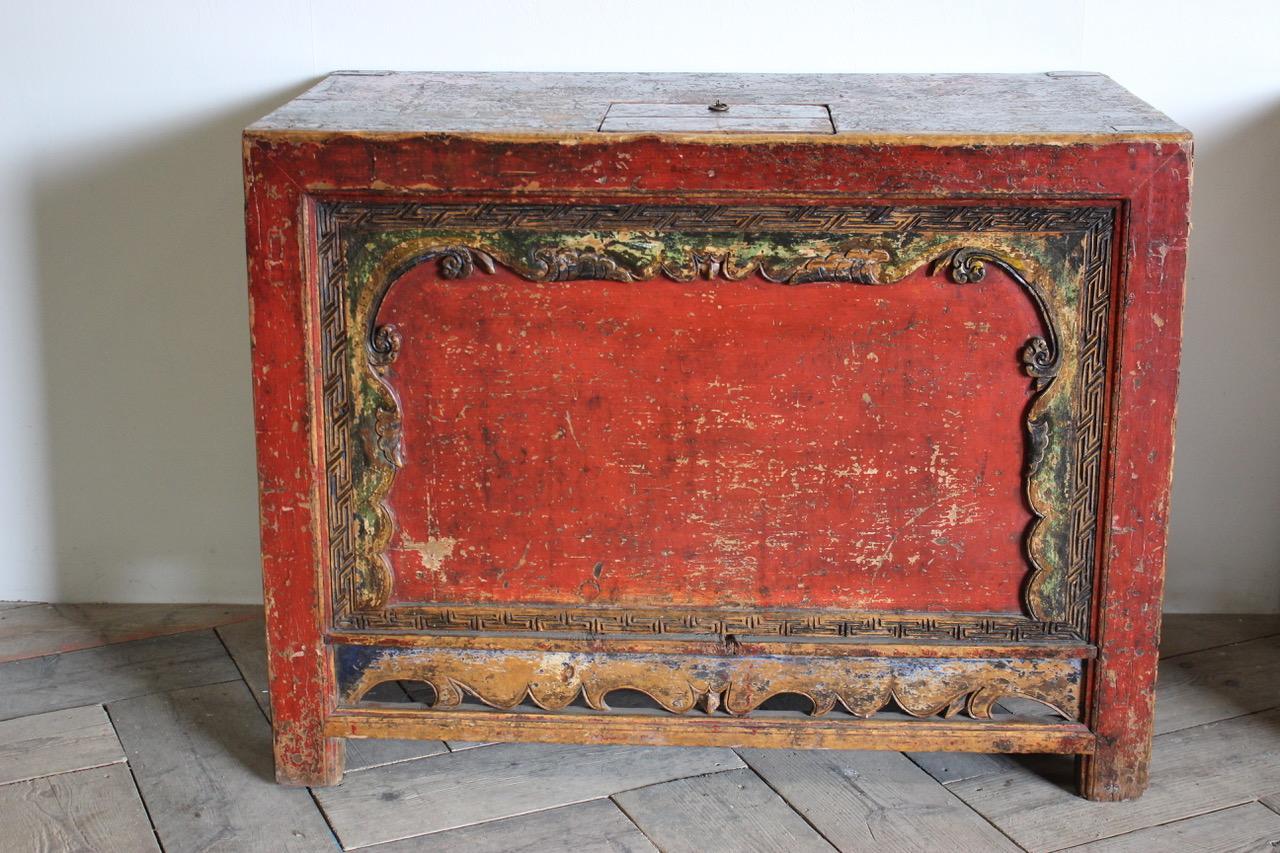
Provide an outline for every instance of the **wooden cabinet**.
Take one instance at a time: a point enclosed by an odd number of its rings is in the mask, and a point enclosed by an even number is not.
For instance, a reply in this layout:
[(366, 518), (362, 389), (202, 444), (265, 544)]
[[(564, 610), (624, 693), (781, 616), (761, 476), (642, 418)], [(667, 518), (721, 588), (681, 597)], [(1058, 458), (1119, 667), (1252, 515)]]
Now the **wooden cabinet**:
[[(1082, 794), (1099, 800), (1135, 797), (1146, 785), (1177, 376), (1191, 150), (1189, 134), (1100, 75), (884, 76), (504, 75), (340, 73), (245, 131), (245, 163), (263, 548), (278, 775), (282, 781), (322, 785), (340, 779), (344, 737), (383, 737), (1037, 752), (1080, 754)], [(429, 684), (423, 705), (374, 703), (366, 694), (386, 680)], [(1007, 697), (1035, 699), (1044, 713), (1004, 713)], [(789, 693), (805, 697), (808, 714), (775, 709)], [(610, 708), (610, 695), (648, 698)]]

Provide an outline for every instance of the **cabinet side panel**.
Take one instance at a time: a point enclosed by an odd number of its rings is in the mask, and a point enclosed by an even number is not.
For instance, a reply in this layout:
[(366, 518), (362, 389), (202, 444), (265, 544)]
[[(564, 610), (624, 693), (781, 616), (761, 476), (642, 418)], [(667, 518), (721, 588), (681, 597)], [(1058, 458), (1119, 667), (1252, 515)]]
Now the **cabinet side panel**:
[(1138, 797), (1146, 787), (1151, 741), (1172, 462), (1187, 240), (1191, 152), (1189, 146), (1165, 148), (1166, 161), (1131, 199), (1125, 246), (1113, 398), (1113, 425), (1103, 546), (1098, 582), (1095, 634), (1100, 654), (1093, 668), (1089, 706), (1091, 727), (1098, 736), (1098, 751), (1081, 762), (1081, 792), (1092, 800), (1120, 800)]
[(341, 739), (324, 738), (323, 725), (328, 699), (327, 654), (320, 628), (325, 598), (320, 583), (318, 536), (320, 471), (313, 454), (306, 308), (300, 192), (273, 165), (266, 153), (249, 142), (245, 149), (246, 218), (253, 364), (253, 382), (258, 459), (262, 558), (277, 777), (282, 782), (296, 784), (330, 784), (341, 774)]

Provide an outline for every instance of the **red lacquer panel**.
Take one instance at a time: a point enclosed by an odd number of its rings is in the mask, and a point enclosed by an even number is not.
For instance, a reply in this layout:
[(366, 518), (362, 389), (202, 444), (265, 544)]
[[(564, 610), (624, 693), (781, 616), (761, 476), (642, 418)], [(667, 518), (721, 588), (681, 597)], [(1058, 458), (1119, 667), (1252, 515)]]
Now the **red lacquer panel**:
[(458, 281), (438, 280), (434, 265), (421, 265), (393, 284), (376, 321), (397, 324), (405, 339), (387, 378), (402, 400), (404, 461), (387, 501), (398, 523), (390, 554), (395, 601), (663, 604), (1020, 612), (1020, 589), (1028, 571), (1023, 542), (1031, 516), (1024, 497), (1024, 416), (1031, 389), (1018, 358), (1023, 344), (1043, 329), (1032, 305), (1012, 281), (994, 271), (982, 285), (961, 286), (921, 271), (895, 285), (810, 284), (786, 287), (762, 280), (532, 283), (505, 271)]

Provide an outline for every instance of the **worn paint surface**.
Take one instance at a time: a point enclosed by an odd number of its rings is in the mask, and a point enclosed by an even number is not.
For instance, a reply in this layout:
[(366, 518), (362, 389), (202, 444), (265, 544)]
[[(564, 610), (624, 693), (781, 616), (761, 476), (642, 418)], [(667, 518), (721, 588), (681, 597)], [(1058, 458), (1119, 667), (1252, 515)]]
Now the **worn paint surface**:
[(1031, 515), (1024, 497), (1024, 411), (1032, 391), (1017, 354), (1041, 321), (1012, 282), (967, 288), (923, 271), (886, 288), (820, 283), (783, 287), (756, 277), (737, 282), (529, 282), (504, 271), (453, 282), (425, 263), (396, 282), (376, 320), (403, 329), (404, 342), (385, 376), (402, 401), (404, 462), (387, 501), (398, 526), (389, 548), (395, 601), (749, 605), (1021, 612), (1021, 587), (1028, 570), (1022, 544)]
[(338, 647), (339, 667), (350, 681), (340, 683), (346, 702), (355, 702), (376, 685), (385, 681), (410, 680), (431, 684), (435, 694), (433, 709), (455, 708), (467, 697), (506, 711), (528, 701), (545, 710), (562, 710), (581, 696), (589, 708), (608, 712), (607, 695), (617, 690), (642, 691), (668, 712), (682, 714), (698, 708), (708, 713), (748, 714), (772, 697), (791, 692), (812, 701), (811, 715), (822, 716), (837, 707), (858, 718), (867, 718), (890, 705), (918, 717), (951, 717), (962, 710), (975, 719), (990, 719), (993, 704), (1003, 697), (1018, 696), (1042, 702), (1070, 721), (1078, 715), (1081, 663), (1069, 660), (987, 660), (856, 657), (646, 655), (607, 653), (382, 649)]
[[(660, 104), (715, 119), (705, 108), (716, 100), (727, 101), (726, 118), (759, 104), (776, 114), (779, 104), (826, 105), (838, 135), (864, 141), (928, 144), (981, 141), (1009, 145), (1040, 140), (1139, 139), (1186, 134), (1177, 124), (1101, 74), (1080, 71), (1016, 74), (735, 74), (468, 73), (355, 71), (332, 74), (309, 92), (251, 126), (254, 132), (283, 132), (295, 137), (335, 131), (416, 134), (441, 131), (509, 137), (516, 134), (578, 140), (595, 133), (612, 105)], [(679, 136), (678, 128), (668, 126), (666, 136)], [(700, 129), (717, 130), (709, 121)]]
[[(912, 141), (906, 136), (805, 138), (614, 136), (597, 139), (580, 132), (566, 145), (515, 121), (509, 129), (472, 134), (415, 126), (408, 132), (363, 133), (355, 126), (334, 132), (263, 126), (246, 138), (246, 184), (264, 564), (278, 774), (282, 780), (326, 785), (340, 777), (343, 735), (487, 737), (569, 740), (1075, 751), (1083, 754), (1081, 791), (1096, 800), (1135, 797), (1145, 787), (1171, 460), (1190, 163), (1190, 138), (1169, 126), (1151, 134), (1020, 135), (1006, 127), (988, 139), (979, 131)], [(1084, 724), (1014, 726), (991, 723), (845, 723), (814, 719), (808, 727), (746, 717), (644, 719), (465, 712), (338, 713), (335, 671), (325, 637), (333, 602), (329, 542), (334, 506), (325, 493), (328, 448), (322, 435), (324, 387), (317, 307), (320, 303), (312, 198), (351, 198), (636, 203), (765, 201), (804, 204), (956, 198), (966, 203), (1121, 203), (1115, 312), (1107, 331), (1112, 359), (1104, 373), (1106, 427), (1099, 438), (1103, 463), (1096, 597), (1088, 615), (1098, 658), (1085, 666)], [(429, 563), (443, 570), (467, 545), (463, 536), (412, 537)], [(937, 603), (942, 619), (952, 606), (944, 594)], [(363, 525), (377, 520), (351, 518), (353, 537)], [(1018, 260), (1035, 262), (1034, 253), (1024, 249)], [(405, 435), (405, 463), (414, 445)], [(374, 599), (393, 589), (369, 589)]]
[(1054, 753), (1088, 755), (1094, 749), (1094, 737), (1083, 724), (1020, 719), (976, 722), (964, 719), (852, 719), (847, 716), (773, 718), (757, 715), (735, 717), (727, 714), (647, 715), (625, 714), (598, 714), (577, 725), (566, 723), (564, 713), (535, 711), (457, 710), (446, 712), (384, 706), (368, 708), (340, 709), (327, 719), (325, 730), (331, 737), (440, 739), (451, 738), (478, 741), (582, 743), (584, 726), (590, 725), (589, 743), (677, 746), (771, 747), (791, 749), (862, 749), (904, 751), (947, 751), (1013, 753)]

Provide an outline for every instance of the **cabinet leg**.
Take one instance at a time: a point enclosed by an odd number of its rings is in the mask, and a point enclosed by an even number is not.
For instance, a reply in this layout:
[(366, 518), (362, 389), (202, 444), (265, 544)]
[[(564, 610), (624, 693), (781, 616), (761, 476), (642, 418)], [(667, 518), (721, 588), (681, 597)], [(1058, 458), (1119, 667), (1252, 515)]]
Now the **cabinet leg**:
[(345, 740), (341, 738), (318, 738), (296, 737), (278, 730), (275, 735), (275, 764), (277, 781), (283, 785), (318, 787), (335, 785), (341, 782), (345, 764)]
[(1079, 794), (1088, 800), (1110, 802), (1136, 799), (1142, 795), (1148, 786), (1150, 755), (1150, 740), (1135, 744), (1099, 744), (1097, 751), (1091, 755), (1080, 756), (1077, 762), (1077, 782)]

